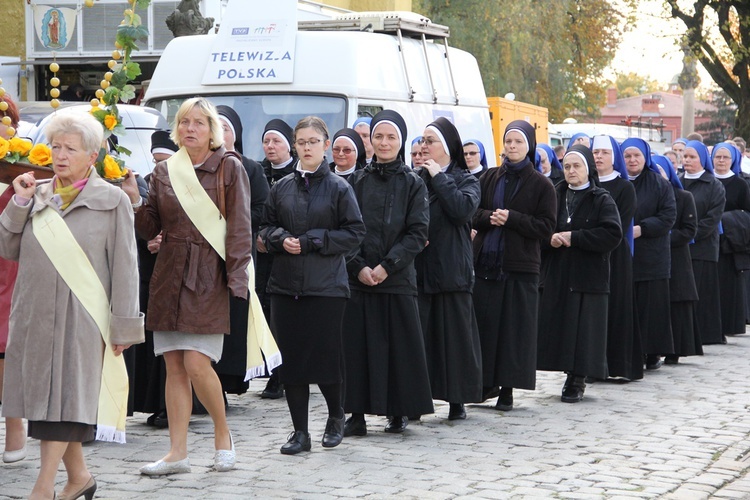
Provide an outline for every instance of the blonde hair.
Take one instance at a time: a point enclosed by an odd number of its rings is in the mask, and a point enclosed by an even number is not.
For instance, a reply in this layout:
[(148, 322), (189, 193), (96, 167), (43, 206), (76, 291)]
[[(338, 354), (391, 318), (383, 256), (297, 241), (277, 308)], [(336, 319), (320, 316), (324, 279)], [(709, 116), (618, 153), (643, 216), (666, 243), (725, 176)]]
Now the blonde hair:
[(103, 128), (100, 122), (88, 113), (79, 114), (69, 113), (57, 113), (49, 121), (44, 130), (48, 143), (52, 143), (58, 135), (69, 134), (78, 135), (81, 140), (81, 144), (87, 153), (98, 153), (102, 147), (103, 137)]
[(224, 138), (222, 126), (215, 106), (209, 101), (202, 97), (194, 97), (184, 101), (177, 112), (170, 136), (171, 140), (179, 147), (183, 147), (178, 132), (178, 126), (182, 119), (191, 111), (196, 108), (208, 119), (210, 132), (209, 148), (213, 150), (217, 149), (224, 144)]
[(308, 128), (312, 128), (322, 135), (324, 136), (324, 140), (328, 140), (329, 136), (328, 129), (325, 123), (321, 118), (314, 116), (308, 116), (301, 119), (297, 124), (294, 130), (294, 138), (296, 141), (296, 135), (300, 129)]

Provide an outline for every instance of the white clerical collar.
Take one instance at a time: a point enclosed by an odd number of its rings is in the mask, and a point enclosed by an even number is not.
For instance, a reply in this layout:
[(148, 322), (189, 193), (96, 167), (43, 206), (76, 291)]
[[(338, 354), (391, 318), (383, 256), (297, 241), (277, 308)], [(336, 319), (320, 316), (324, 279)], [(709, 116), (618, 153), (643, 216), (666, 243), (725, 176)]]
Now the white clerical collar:
[(354, 166), (349, 169), (345, 171), (340, 171), (337, 166), (335, 166), (334, 171), (337, 175), (342, 176), (344, 176), (352, 174), (356, 169), (357, 165), (355, 164)]
[(609, 174), (600, 176), (599, 177), (599, 181), (602, 182), (607, 182), (615, 179), (616, 178), (621, 177), (620, 173), (618, 171), (614, 171)]
[(309, 176), (315, 173), (320, 168), (320, 164), (318, 166), (315, 170), (311, 171), (303, 169), (300, 162), (299, 161), (295, 169), (301, 173), (302, 177)]
[(715, 172), (714, 171), (714, 176), (719, 179), (724, 179), (729, 178), (735, 175), (735, 173), (734, 172), (730, 170), (725, 174), (719, 174)]
[(287, 167), (294, 159), (295, 158), (291, 157), (288, 160), (278, 165), (271, 163), (272, 169), (283, 169)]
[(482, 171), (483, 167), (481, 164), (480, 166), (475, 169), (469, 171), (470, 174), (476, 174)]
[(684, 178), (689, 179), (697, 179), (701, 177), (703, 175), (704, 171), (703, 169), (702, 171), (695, 173), (689, 173), (686, 171), (684, 175)]
[(546, 177), (550, 177), (551, 175), (552, 170), (551, 169), (547, 172), (542, 174)]
[(628, 175), (628, 179), (631, 181), (633, 181), (637, 179), (641, 174), (641, 173), (638, 174), (634, 176), (630, 175)]
[(571, 185), (568, 185), (568, 188), (574, 191), (580, 191), (588, 188), (589, 186), (590, 188), (590, 181), (589, 181), (584, 184), (580, 186), (575, 187)]

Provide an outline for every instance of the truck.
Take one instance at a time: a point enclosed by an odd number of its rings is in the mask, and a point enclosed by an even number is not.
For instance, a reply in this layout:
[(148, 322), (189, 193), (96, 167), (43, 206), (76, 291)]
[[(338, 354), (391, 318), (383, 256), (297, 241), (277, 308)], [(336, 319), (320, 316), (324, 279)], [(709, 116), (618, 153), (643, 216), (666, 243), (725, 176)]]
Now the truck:
[[(358, 117), (371, 116), (384, 109), (396, 110), (405, 118), (408, 130), (407, 143), (421, 134), (426, 126), (440, 116), (446, 117), (454, 123), (463, 139), (477, 139), (484, 143), (488, 157), (496, 158), (488, 105), (478, 64), (470, 53), (448, 46), (449, 29), (415, 13), (405, 12), (355, 12), (336, 15), (329, 19), (303, 20), (297, 23), (294, 43), (293, 78), (283, 83), (263, 81), (268, 71), (262, 71), (264, 53), (247, 46), (239, 52), (215, 47), (221, 33), (174, 38), (166, 47), (156, 67), (144, 97), (145, 104), (159, 110), (171, 124), (180, 105), (185, 99), (200, 95), (217, 104), (229, 105), (238, 112), (243, 122), (243, 141), (246, 157), (263, 159), (261, 139), (265, 124), (273, 118), (280, 118), (293, 127), (303, 116), (314, 115), (325, 120), (331, 135), (341, 128), (350, 127)], [(237, 71), (223, 69), (221, 84), (204, 83), (204, 72), (218, 59), (237, 59), (251, 70)], [(231, 29), (247, 34), (248, 29), (235, 27), (225, 20), (220, 29)], [(248, 63), (250, 57), (259, 59)]]
[(488, 103), (496, 150), (501, 152), (503, 148), (502, 140), (506, 126), (511, 122), (515, 120), (524, 120), (531, 124), (536, 129), (536, 139), (537, 143), (549, 143), (550, 138), (548, 127), (549, 123), (548, 118), (549, 114), (547, 108), (502, 97), (488, 97)]

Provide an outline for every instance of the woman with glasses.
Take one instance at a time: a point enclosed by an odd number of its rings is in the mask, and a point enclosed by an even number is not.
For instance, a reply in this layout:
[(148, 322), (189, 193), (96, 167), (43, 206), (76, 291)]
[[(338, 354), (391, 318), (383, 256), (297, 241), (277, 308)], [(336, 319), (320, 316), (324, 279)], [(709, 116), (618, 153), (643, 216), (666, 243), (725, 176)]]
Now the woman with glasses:
[(279, 180), (272, 188), (266, 203), (266, 227), (261, 233), (265, 246), (274, 258), (267, 289), (271, 304), (271, 326), (282, 354), (283, 364), (278, 368), (280, 381), (284, 386), (294, 429), (280, 453), (289, 455), (311, 450), (311, 440), (308, 428), (309, 383), (317, 383), (328, 407), (328, 419), (322, 441), (322, 447), (335, 447), (342, 441), (344, 428), (343, 391), (342, 322), (346, 300), (350, 296), (345, 257), (358, 247), (365, 234), (365, 226), (351, 186), (331, 171), (324, 155), (330, 144), (327, 126), (320, 118), (311, 116), (301, 119), (294, 130), (294, 143), (299, 159), (294, 173)]
[(430, 211), (430, 221), (427, 247), (416, 259), (420, 315), (425, 342), (433, 398), (449, 402), (449, 420), (466, 419), (464, 403), (479, 402), (482, 392), (481, 358), (479, 337), (472, 301), (472, 291), (474, 279), (471, 251), (471, 219), (479, 204), (480, 190), (478, 180), (468, 172), (463, 153), (463, 144), (457, 130), (447, 118), (440, 117), (426, 127), (423, 135), (430, 157), (418, 173), (427, 186)]
[(541, 260), (540, 241), (551, 237), (555, 224), (556, 209), (554, 187), (534, 166), (536, 144), (534, 127), (524, 121), (512, 121), (505, 130), (504, 139), (505, 160), (499, 168), (489, 170), (480, 180), (481, 192), (480, 205), (473, 218), (473, 228), (478, 231), (473, 243), (474, 270), (477, 278), (474, 287), (474, 303), (481, 341), (484, 392), (483, 400), (499, 395), (495, 409), (509, 412), (513, 407), (513, 388), (534, 390), (537, 361), (537, 336), (540, 268)]
[(478, 179), (486, 171), (488, 167), (484, 146), (481, 142), (475, 139), (471, 139), (463, 143), (463, 153), (468, 171)]
[(359, 134), (354, 130), (350, 128), (344, 128), (334, 134), (332, 145), (333, 161), (329, 166), (335, 174), (346, 180), (356, 171), (364, 168), (367, 162), (365, 146)]
[(422, 150), (423, 140), (422, 136), (418, 136), (412, 141), (411, 146), (411, 167), (415, 169), (422, 166), (425, 160)]

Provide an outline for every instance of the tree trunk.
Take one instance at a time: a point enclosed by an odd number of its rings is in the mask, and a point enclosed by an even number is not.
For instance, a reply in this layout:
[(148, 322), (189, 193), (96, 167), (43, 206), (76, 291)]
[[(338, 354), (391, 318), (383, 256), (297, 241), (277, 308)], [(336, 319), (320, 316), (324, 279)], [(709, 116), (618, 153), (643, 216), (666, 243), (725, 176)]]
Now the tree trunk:
[(744, 95), (747, 94), (743, 92), (743, 99), (738, 103), (738, 110), (735, 122), (735, 128), (734, 135), (743, 137), (746, 140), (750, 139), (750, 96)]
[(684, 137), (695, 131), (695, 91), (693, 88), (683, 89), (683, 106), (681, 130), (681, 136)]

